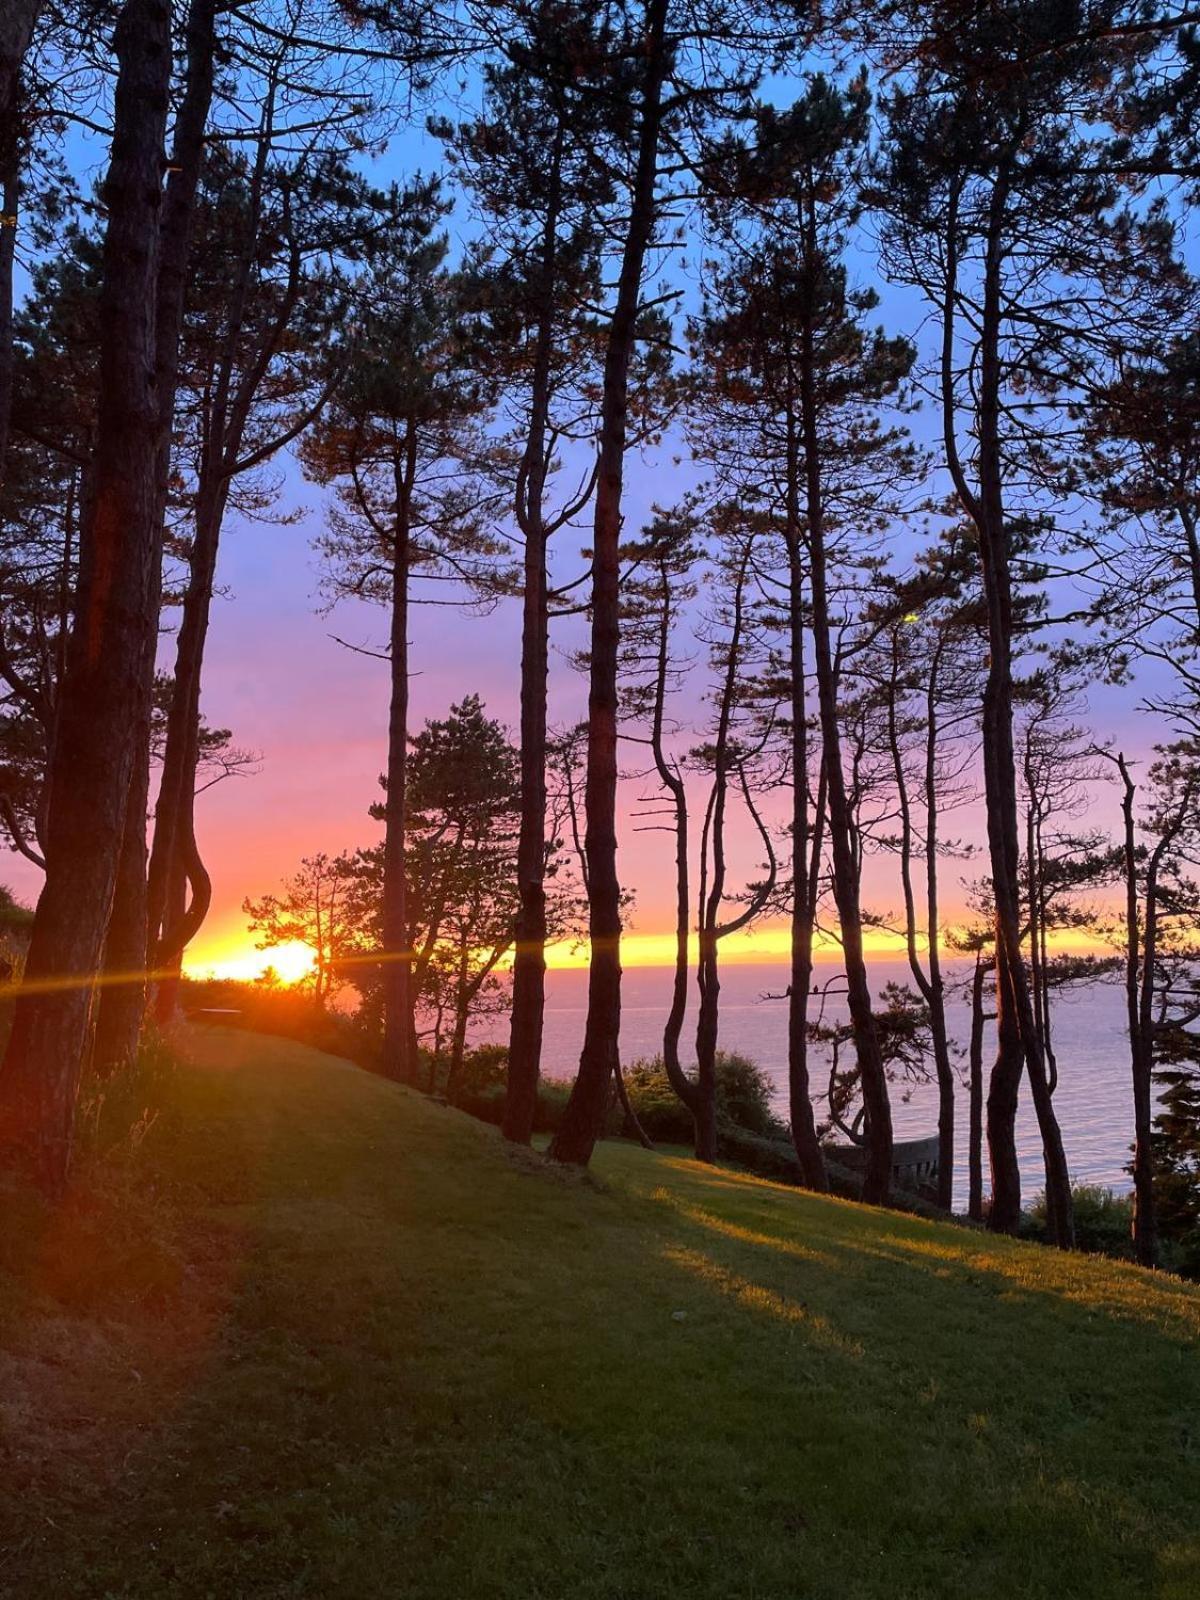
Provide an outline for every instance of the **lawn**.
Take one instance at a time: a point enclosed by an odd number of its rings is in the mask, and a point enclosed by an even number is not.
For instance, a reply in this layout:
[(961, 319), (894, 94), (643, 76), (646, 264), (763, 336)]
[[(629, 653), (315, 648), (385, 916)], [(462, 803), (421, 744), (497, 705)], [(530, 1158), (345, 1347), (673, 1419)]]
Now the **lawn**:
[(628, 1145), (605, 1144), (586, 1178), (507, 1151), (492, 1130), (355, 1069), (282, 1040), (217, 1031), (194, 1036), (158, 1123), (55, 1216), (10, 1193), (0, 1249), (0, 1594), (234, 1600), (236, 1596), (554, 1600), (734, 1600), (895, 1600), (1145, 1596), (1194, 1600), (1200, 1591), (1200, 1293), (1167, 1278), (816, 1197)]

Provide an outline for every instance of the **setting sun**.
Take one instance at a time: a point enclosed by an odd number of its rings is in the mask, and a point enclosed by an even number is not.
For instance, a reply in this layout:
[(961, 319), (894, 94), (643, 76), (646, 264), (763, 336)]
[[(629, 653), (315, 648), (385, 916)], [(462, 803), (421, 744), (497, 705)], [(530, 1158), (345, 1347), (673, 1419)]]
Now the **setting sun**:
[(301, 941), (290, 941), (265, 949), (243, 948), (223, 957), (203, 961), (195, 966), (188, 962), (188, 975), (194, 977), (212, 977), (245, 981), (257, 981), (269, 969), (286, 985), (296, 984), (308, 976), (314, 964), (314, 951)]

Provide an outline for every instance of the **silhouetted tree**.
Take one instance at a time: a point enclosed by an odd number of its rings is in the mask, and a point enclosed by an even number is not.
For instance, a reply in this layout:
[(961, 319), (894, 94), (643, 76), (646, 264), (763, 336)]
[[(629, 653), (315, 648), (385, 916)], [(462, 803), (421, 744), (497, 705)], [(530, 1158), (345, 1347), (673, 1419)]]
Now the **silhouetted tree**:
[(496, 457), (479, 424), (490, 398), (476, 374), (465, 366), (461, 346), (461, 305), (454, 279), (446, 268), (447, 242), (439, 227), (446, 208), (436, 182), (420, 182), (392, 195), (390, 218), (358, 292), (359, 344), (357, 353), (321, 423), (305, 440), (303, 455), (308, 473), (339, 491), (325, 542), (331, 594), (373, 599), (387, 606), (390, 618), (388, 658), (391, 686), (388, 740), (383, 916), (385, 1072), (413, 1082), (417, 1067), (406, 861), (409, 664), (409, 609), (414, 581), (451, 582), (481, 576), (494, 549), (480, 522), (495, 487), (481, 488), (480, 470)]

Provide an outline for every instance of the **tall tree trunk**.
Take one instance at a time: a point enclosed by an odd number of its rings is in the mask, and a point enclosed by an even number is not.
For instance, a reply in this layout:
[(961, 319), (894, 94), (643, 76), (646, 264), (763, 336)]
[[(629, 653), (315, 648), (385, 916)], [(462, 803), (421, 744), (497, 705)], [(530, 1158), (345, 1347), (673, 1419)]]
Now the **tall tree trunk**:
[[(156, 806), (147, 895), (149, 964), (157, 975), (156, 1010), (160, 1022), (170, 1021), (176, 1013), (183, 952), (204, 922), (212, 889), (195, 840), (195, 794), (200, 755), (200, 712), (202, 673), (224, 516), (254, 397), (282, 340), (298, 296), (299, 270), (295, 260), (278, 315), (274, 317), (266, 341), (248, 361), (240, 344), (258, 258), (265, 177), (274, 144), (274, 115), (277, 75), (273, 67), (250, 178), (243, 247), (232, 271), (224, 339), (207, 382), (204, 446), (196, 491), (193, 539), (176, 650), (175, 670), (167, 713), (161, 778)], [(203, 22), (211, 35), (212, 0), (203, 0)], [(265, 458), (271, 447), (260, 443), (254, 454)], [(178, 894), (180, 883), (191, 887), (190, 898)]]
[(1021, 921), (1018, 804), (1013, 726), (1012, 638), (1013, 630), (1009, 537), (1003, 506), (1003, 471), (999, 440), (1001, 353), (999, 348), (1001, 243), (995, 228), (988, 244), (981, 360), (978, 524), (989, 639), (989, 662), (983, 709), (983, 750), (989, 848), (996, 911), (998, 1052), (989, 1098), (989, 1134), (993, 1163), (993, 1199), (990, 1223), (994, 1230), (1014, 1231), (1020, 1214), (1020, 1179), (1015, 1150), (1015, 1115), (1022, 1058), (1026, 1064), (1043, 1143), (1047, 1210), (1052, 1240), (1066, 1249), (1073, 1241), (1069, 1176), (1057, 1121), (1052, 1107), (1021, 941)]
[(982, 737), (988, 841), (996, 925), (997, 1052), (988, 1091), (987, 1119), (993, 1198), (988, 1223), (994, 1231), (1015, 1232), (1021, 1214), (1021, 1181), (1014, 1137), (1021, 1069), (1027, 1065), (1043, 1143), (1048, 1221), (1053, 1242), (1067, 1249), (1074, 1242), (1069, 1174), (1048, 1086), (1021, 941), (1021, 911), (1018, 804), (1013, 726), (1012, 636), (1013, 630), (1009, 532), (1004, 510), (1001, 442), (1003, 356), (1001, 351), (1003, 236), (1008, 190), (1003, 173), (993, 187), (985, 252), (977, 411), (979, 494), (969, 488), (956, 451), (953, 365), (957, 214), (952, 206), (947, 247), (947, 288), (943, 312), (942, 381), (943, 420), (948, 463), (957, 492), (978, 533), (990, 653), (982, 707)]
[(665, 35), (667, 0), (651, 0), (646, 12), (645, 73), (639, 113), (638, 149), (627, 231), (605, 355), (601, 404), (600, 443), (594, 523), (587, 765), (585, 791), (590, 950), (588, 1009), (578, 1075), (549, 1151), (556, 1161), (587, 1165), (602, 1126), (609, 1086), (618, 1060), (621, 990), (620, 940), (621, 908), (616, 856), (617, 740), (617, 681), (619, 633), (619, 560), (624, 459), (626, 447), (629, 376), (646, 254), (655, 224), (662, 99), (668, 56)]
[(816, 1127), (808, 1062), (809, 999), (812, 987), (813, 953), (822, 847), (825, 780), (822, 764), (816, 815), (811, 817), (808, 787), (809, 743), (804, 637), (805, 600), (800, 507), (799, 442), (795, 425), (794, 405), (788, 404), (788, 533), (789, 683), (793, 785), (791, 820), (793, 871), (788, 1008), (788, 1060), (790, 1130), (806, 1187), (828, 1193), (828, 1174)]
[(927, 968), (921, 965), (918, 948), (918, 931), (912, 867), (914, 835), (907, 775), (904, 765), (897, 714), (900, 663), (894, 653), (887, 703), (888, 736), (900, 816), (900, 864), (905, 913), (906, 950), (910, 973), (928, 1009), (939, 1101), (939, 1154), (937, 1202), (947, 1212), (953, 1208), (953, 1183), (955, 1107), (955, 1082), (950, 1050), (939, 949), (940, 929), (937, 865), (939, 815), (936, 758), (939, 732), (938, 709), (938, 674), (942, 649), (939, 641), (931, 659), (925, 698), (924, 780), (925, 826), (922, 848), (925, 856), (925, 897)]
[[(175, 666), (166, 730), (149, 873), (148, 906), (150, 956), (153, 969), (160, 977), (155, 1009), (161, 1023), (172, 1019), (177, 999), (177, 985), (171, 980), (187, 944), (197, 931), (201, 900), (194, 882), (190, 900), (171, 906), (171, 889), (188, 880), (187, 860), (195, 852), (194, 807), (199, 755), (200, 708), (203, 660), (215, 584), (219, 539), (229, 484), (212, 470), (198, 500), (189, 569), (176, 648)], [(200, 890), (208, 885), (206, 873)]]
[(37, 907), (22, 988), (0, 1077), (0, 1147), (52, 1191), (61, 1191), (69, 1171), (78, 1083), (88, 1031), (93, 986), (101, 961), (124, 834), (127, 800), (141, 731), (129, 714), (144, 696), (146, 641), (157, 625), (162, 413), (156, 379), (156, 300), (159, 226), (171, 68), (170, 10), (163, 0), (127, 0), (117, 22), (114, 44), (118, 63), (112, 153), (105, 189), (107, 215), (100, 308), (100, 374), (97, 434), (83, 527), (76, 618), (60, 700), (60, 722), (52, 769), (46, 882)]
[[(465, 995), (460, 995), (455, 1010), (446, 1087), (446, 1098), (451, 1101), (460, 1083), (465, 1061), (466, 1040), (469, 1017), (469, 1002)], [(431, 1074), (436, 1069), (431, 1066)]]
[(504, 1137), (519, 1144), (530, 1143), (539, 1082), (544, 1018), (547, 923), (545, 881), (547, 783), (546, 766), (548, 659), (548, 614), (545, 541), (526, 535), (524, 616), (521, 673), (521, 811), (517, 857), (518, 909), (515, 924), (511, 1026), (506, 1096), (502, 1130)]
[(700, 931), (697, 978), (699, 997), (696, 1028), (697, 1084), (693, 1114), (695, 1126), (695, 1155), (698, 1160), (714, 1164), (717, 1157), (716, 1083), (716, 1058), (719, 1030), (719, 1007), (720, 985), (717, 935), (712, 927), (702, 927)]
[(145, 1013), (147, 982), (145, 963), (147, 832), (146, 828), (149, 782), (149, 746), (138, 741), (127, 803), (121, 853), (104, 950), (103, 982), (98, 996), (92, 1054), (93, 1069), (103, 1078), (129, 1065), (136, 1058)]
[(968, 1216), (973, 1221), (983, 1221), (983, 1051), (985, 1018), (984, 1007), (984, 983), (989, 964), (977, 956), (971, 991), (971, 1017), (969, 1050), (968, 1203)]
[(408, 912), (406, 841), (409, 677), (408, 613), (411, 563), (410, 516), (418, 446), (415, 424), (410, 423), (404, 458), (396, 467), (396, 519), (393, 533), (390, 650), (391, 687), (386, 784), (382, 923), (383, 945), (384, 1044), (384, 1072), (406, 1083), (415, 1083), (418, 1069), (412, 951)]
[(732, 927), (749, 919), (744, 915), (723, 928), (720, 920), (726, 881), (726, 814), (733, 716), (741, 666), (744, 619), (744, 591), (751, 548), (747, 543), (734, 583), (733, 616), (718, 704), (718, 717), (712, 746), (713, 782), (702, 838), (698, 924), (699, 943), (697, 976), (699, 995), (696, 1036), (697, 1074), (694, 1111), (697, 1159), (708, 1162), (717, 1161), (716, 1062), (719, 1033), (719, 943)]
[(1136, 790), (1123, 754), (1116, 758), (1123, 783), (1123, 867), (1126, 897), (1125, 913), (1126, 957), (1125, 980), (1134, 1112), (1134, 1208), (1132, 1235), (1136, 1258), (1144, 1266), (1156, 1266), (1160, 1256), (1153, 1178), (1153, 994), (1157, 939), (1157, 878), (1163, 854), (1171, 836), (1168, 830), (1156, 845), (1147, 863), (1144, 926), (1139, 940), (1138, 863), (1134, 803)]
[[(833, 866), (833, 888), (840, 929), (847, 984), (847, 995), (865, 1111), (867, 1149), (862, 1198), (872, 1204), (886, 1205), (890, 1193), (893, 1133), (887, 1081), (874, 1014), (863, 947), (859, 876), (852, 834), (852, 817), (843, 773), (836, 679), (830, 639), (820, 436), (815, 378), (815, 356), (812, 326), (803, 329), (800, 360), (801, 437), (805, 471), (805, 508), (809, 548), (813, 638)], [(815, 225), (809, 208), (810, 259), (816, 260)]]
[(19, 107), (21, 92), (21, 72), (41, 6), (41, 0), (7, 0), (0, 12), (0, 203), (4, 214), (0, 223), (0, 489), (4, 484), (11, 414), (14, 367), (13, 336), (13, 277), (19, 205), (22, 129)]
[[(679, 1050), (686, 1013), (689, 968), (690, 896), (689, 825), (687, 788), (675, 764), (668, 757), (664, 736), (667, 684), (670, 662), (670, 639), (674, 613), (669, 559), (663, 559), (658, 569), (663, 594), (656, 635), (656, 659), (650, 742), (657, 773), (671, 800), (675, 857), (675, 950), (673, 966), (671, 1000), (663, 1031), (663, 1057), (665, 1073), (676, 1095), (696, 1120), (698, 1108), (697, 1086), (682, 1067)], [(698, 1124), (695, 1139), (699, 1143)]]
[(560, 121), (551, 160), (549, 201), (543, 234), (540, 273), (540, 311), (530, 398), (530, 420), (516, 494), (517, 519), (524, 539), (524, 567), (520, 709), (520, 819), (517, 856), (518, 908), (516, 918), (509, 1058), (502, 1134), (514, 1143), (529, 1144), (536, 1110), (544, 1022), (547, 921), (545, 883), (547, 784), (546, 780), (549, 619), (547, 576), (547, 534), (544, 512), (552, 359), (556, 327), (555, 306), (562, 154), (565, 132)]
[[(185, 86), (176, 122), (159, 227), (156, 293), (155, 371), (160, 423), (158, 478), (160, 531), (166, 514), (173, 421), (194, 209), (204, 152), (204, 138), (213, 91), (215, 50), (215, 0), (193, 0), (188, 15)], [(161, 605), (161, 538), (152, 573), (154, 628), (145, 638), (140, 693), (128, 708), (138, 749), (125, 826), (127, 839), (121, 855), (109, 937), (104, 958), (105, 981), (99, 994), (95, 1061), (102, 1070), (112, 1070), (136, 1054), (155, 951), (152, 947), (151, 905), (145, 844), (154, 677), (158, 647), (157, 621)]]

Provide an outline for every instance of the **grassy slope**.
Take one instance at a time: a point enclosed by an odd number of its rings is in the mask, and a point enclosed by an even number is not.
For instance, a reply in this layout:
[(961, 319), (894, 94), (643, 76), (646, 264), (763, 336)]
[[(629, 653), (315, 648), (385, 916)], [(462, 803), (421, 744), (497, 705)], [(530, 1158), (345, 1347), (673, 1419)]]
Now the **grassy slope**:
[(591, 1182), (507, 1155), (489, 1129), (286, 1041), (216, 1033), (195, 1041), (198, 1064), (176, 1086), (187, 1127), (150, 1135), (135, 1187), (89, 1194), (53, 1223), (32, 1210), (5, 1229), (0, 1278), (0, 1404), (7, 1497), (0, 1515), (0, 1595), (204, 1597), (687, 1597), (1178, 1597), (1200, 1594), (1200, 1295), (1168, 1280), (812, 1197), (621, 1145), (601, 1148)]

